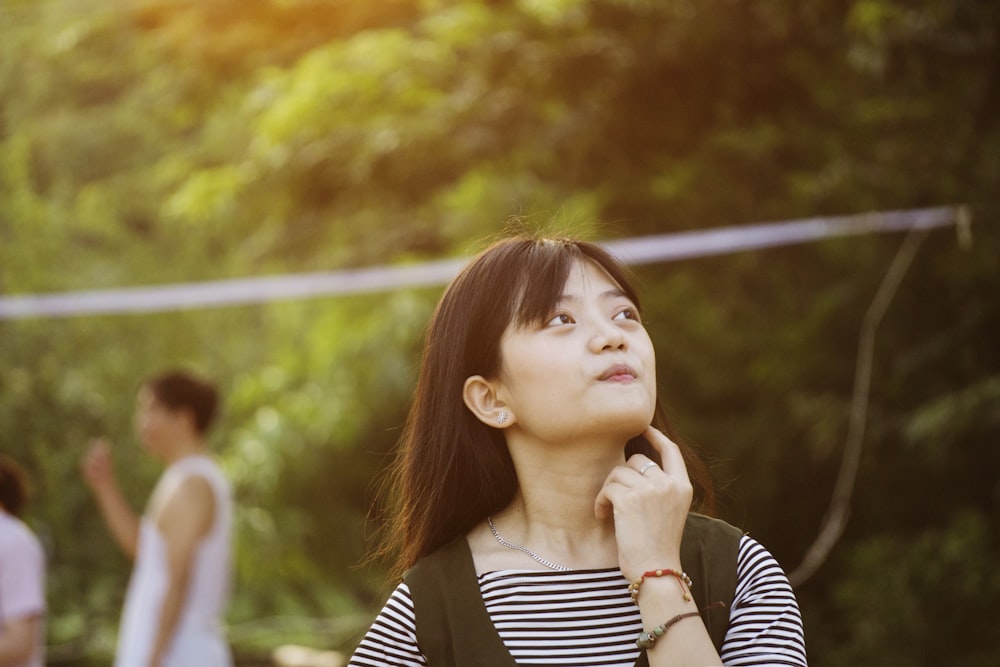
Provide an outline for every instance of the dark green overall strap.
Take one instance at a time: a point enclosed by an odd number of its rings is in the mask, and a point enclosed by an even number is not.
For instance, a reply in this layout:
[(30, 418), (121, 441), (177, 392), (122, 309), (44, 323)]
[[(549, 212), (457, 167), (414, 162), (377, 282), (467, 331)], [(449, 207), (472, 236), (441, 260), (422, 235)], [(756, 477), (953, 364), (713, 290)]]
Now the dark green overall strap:
[[(462, 536), (420, 560), (404, 576), (414, 602), (418, 644), (432, 667), (456, 666), (517, 667), (492, 624), (482, 599), (472, 557), (466, 539)], [(723, 601), (727, 607), (710, 609), (703, 614), (703, 619), (715, 646), (720, 651), (728, 624), (730, 606), (735, 593), (737, 552), (742, 532), (724, 522), (697, 514), (689, 514), (684, 531), (681, 548), (681, 563), (693, 581), (692, 594), (700, 609), (716, 601)], [(649, 667), (644, 651), (636, 662), (636, 667)]]
[(404, 574), (404, 580), (409, 588), (414, 604), (418, 645), (432, 667), (456, 666), (517, 667), (515, 662), (493, 626), (482, 598), (471, 553), (465, 536), (461, 536), (420, 560)]

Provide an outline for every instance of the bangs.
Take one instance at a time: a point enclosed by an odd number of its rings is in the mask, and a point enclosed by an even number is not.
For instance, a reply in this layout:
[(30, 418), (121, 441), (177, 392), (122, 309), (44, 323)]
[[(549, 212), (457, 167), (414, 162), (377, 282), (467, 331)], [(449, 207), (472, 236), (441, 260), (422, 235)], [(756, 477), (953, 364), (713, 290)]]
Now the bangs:
[(580, 241), (557, 239), (542, 239), (529, 246), (517, 268), (517, 276), (511, 276), (515, 285), (511, 323), (520, 328), (541, 324), (547, 320), (562, 296), (564, 287), (574, 264), (578, 261), (591, 261), (609, 275), (641, 313), (641, 307), (631, 281), (621, 265), (609, 254), (598, 246)]
[(575, 260), (583, 258), (579, 248), (574, 244), (558, 240), (547, 240), (537, 242), (528, 247), (523, 259), (523, 263), (518, 266), (517, 284), (513, 306), (512, 322), (519, 328), (541, 324), (555, 306), (562, 294), (563, 289)]

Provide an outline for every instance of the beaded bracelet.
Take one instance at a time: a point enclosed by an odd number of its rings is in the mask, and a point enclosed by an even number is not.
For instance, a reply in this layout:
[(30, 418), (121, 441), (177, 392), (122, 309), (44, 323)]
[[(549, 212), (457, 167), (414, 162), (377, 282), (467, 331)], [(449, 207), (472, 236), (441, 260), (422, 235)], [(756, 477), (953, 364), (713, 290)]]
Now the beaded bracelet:
[(695, 616), (700, 616), (702, 613), (714, 608), (726, 608), (726, 603), (722, 601), (716, 601), (702, 608), (698, 611), (679, 614), (661, 625), (648, 632), (641, 632), (636, 641), (636, 645), (641, 649), (649, 649), (655, 644), (657, 640), (666, 634), (667, 629), (682, 619)]
[(636, 641), (637, 648), (644, 650), (652, 648), (658, 639), (662, 637), (670, 627), (684, 618), (700, 616), (700, 612), (696, 611), (680, 614), (647, 632), (641, 632)]
[(674, 576), (682, 585), (682, 593), (685, 601), (691, 601), (690, 588), (694, 585), (691, 579), (686, 573), (671, 569), (658, 569), (645, 572), (628, 585), (628, 590), (632, 600), (637, 603), (640, 588), (646, 577), (651, 577)]

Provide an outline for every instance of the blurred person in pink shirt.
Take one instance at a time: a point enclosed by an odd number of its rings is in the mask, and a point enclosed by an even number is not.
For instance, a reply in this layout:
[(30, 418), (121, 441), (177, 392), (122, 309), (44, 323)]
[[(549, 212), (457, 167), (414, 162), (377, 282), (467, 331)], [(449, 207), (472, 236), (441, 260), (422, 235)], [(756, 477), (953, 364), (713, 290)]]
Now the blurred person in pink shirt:
[(30, 488), (27, 475), (21, 466), (9, 456), (0, 454), (0, 667), (42, 667), (44, 663), (44, 646), (46, 605), (45, 600), (45, 556), (39, 540), (20, 518), (28, 498)]

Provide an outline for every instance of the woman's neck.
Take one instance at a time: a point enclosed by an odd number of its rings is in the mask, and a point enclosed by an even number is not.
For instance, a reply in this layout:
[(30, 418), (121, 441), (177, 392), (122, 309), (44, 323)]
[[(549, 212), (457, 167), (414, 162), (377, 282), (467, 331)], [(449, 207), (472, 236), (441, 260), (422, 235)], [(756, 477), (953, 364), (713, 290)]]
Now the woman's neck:
[[(511, 503), (493, 516), (496, 529), (504, 541), (524, 547), (546, 559), (575, 569), (612, 567), (618, 562), (613, 521), (597, 519), (594, 509), (595, 500), (613, 466), (624, 463), (623, 454), (615, 454), (616, 446), (524, 447), (512, 442), (511, 453), (520, 485)], [(502, 569), (531, 566), (523, 553), (500, 544), (484, 522), (474, 533), (479, 535), (478, 544), (489, 557), (483, 560), (488, 569)]]
[(593, 515), (593, 501), (614, 466), (625, 464), (624, 442), (600, 440), (555, 444), (534, 442), (512, 433), (508, 440), (508, 446), (518, 480), (519, 496), (523, 509), (528, 516), (539, 518), (548, 517), (549, 522), (562, 522), (571, 524), (583, 514)]

